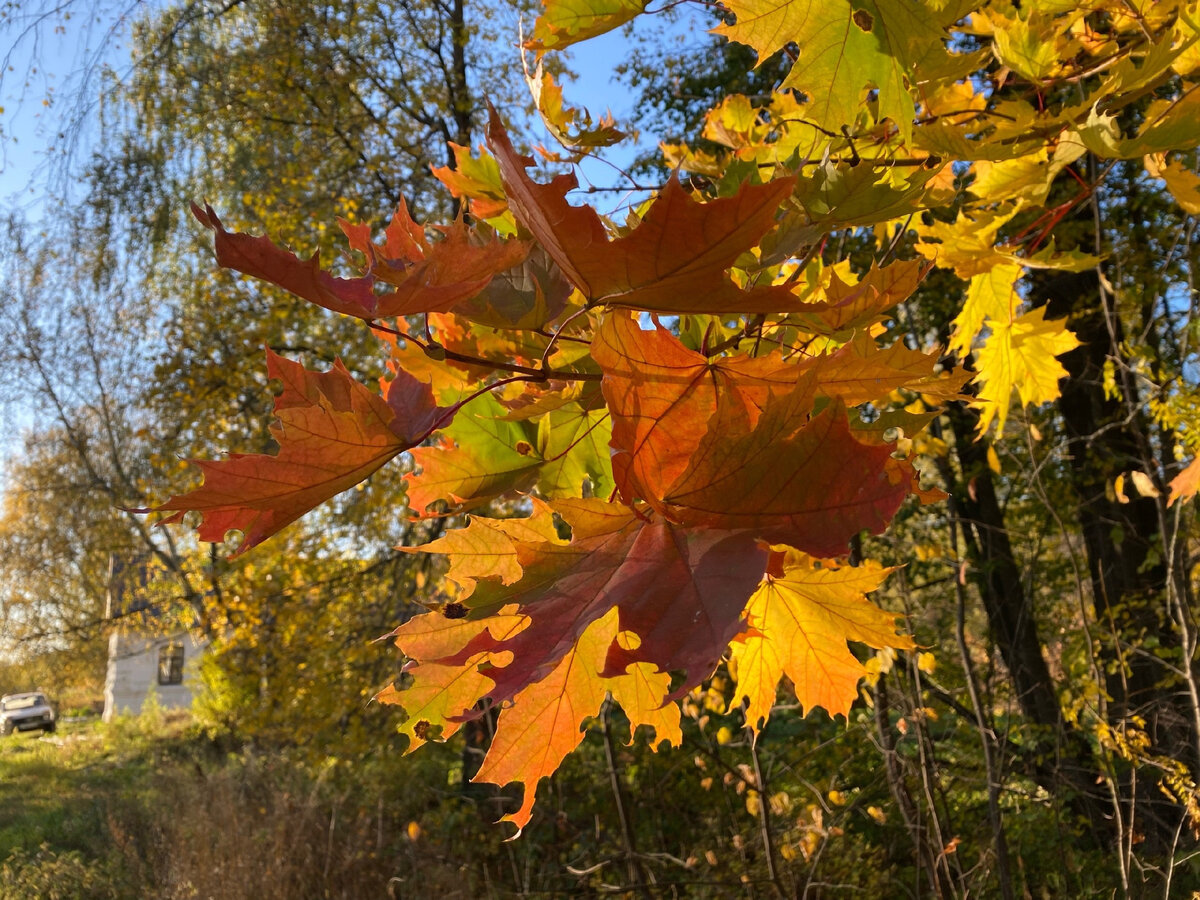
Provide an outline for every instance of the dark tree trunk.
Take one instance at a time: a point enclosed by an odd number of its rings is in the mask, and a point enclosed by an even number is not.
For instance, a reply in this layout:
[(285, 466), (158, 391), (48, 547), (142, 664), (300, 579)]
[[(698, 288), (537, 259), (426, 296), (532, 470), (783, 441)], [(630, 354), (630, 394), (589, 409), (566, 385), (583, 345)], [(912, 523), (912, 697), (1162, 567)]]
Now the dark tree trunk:
[(1040, 729), (1042, 737), (1028, 761), (1028, 770), (1044, 788), (1056, 792), (1065, 787), (1069, 791), (1071, 808), (1089, 827), (1094, 839), (1103, 843), (1111, 838), (1108, 800), (1098, 785), (1096, 762), (1086, 737), (1065, 723), (1040, 638), (1034, 602), (1026, 588), (987, 460), (987, 443), (975, 440), (978, 415), (962, 405), (952, 405), (948, 410), (962, 480), (956, 482), (948, 464), (942, 471), (952, 495), (949, 501), (951, 514), (959, 517), (971, 566), (971, 575), (984, 607), (992, 637), (1007, 670), (1017, 702), (1026, 721)]
[[(1116, 396), (1104, 390), (1104, 365), (1110, 354), (1117, 354), (1124, 338), (1121, 321), (1107, 305), (1097, 270), (1078, 273), (1063, 273), (1036, 283), (1035, 301), (1045, 300), (1048, 318), (1065, 317), (1082, 345), (1059, 358), (1067, 371), (1058, 405), (1065, 432), (1071, 482), (1077, 503), (1077, 516), (1085, 547), (1094, 606), (1101, 633), (1107, 635), (1102, 651), (1110, 725), (1119, 726), (1139, 716), (1152, 743), (1150, 750), (1196, 767), (1190, 712), (1174, 678), (1154, 654), (1142, 651), (1150, 638), (1161, 648), (1178, 648), (1180, 642), (1170, 620), (1166, 591), (1167, 570), (1156, 498), (1129, 496), (1122, 504), (1105, 489), (1119, 474), (1146, 470), (1154, 464), (1135, 386), (1116, 380)], [(1158, 792), (1156, 773), (1148, 773), (1136, 786), (1125, 784), (1125, 797), (1137, 796), (1141, 826), (1148, 848), (1169, 847), (1180, 812)]]

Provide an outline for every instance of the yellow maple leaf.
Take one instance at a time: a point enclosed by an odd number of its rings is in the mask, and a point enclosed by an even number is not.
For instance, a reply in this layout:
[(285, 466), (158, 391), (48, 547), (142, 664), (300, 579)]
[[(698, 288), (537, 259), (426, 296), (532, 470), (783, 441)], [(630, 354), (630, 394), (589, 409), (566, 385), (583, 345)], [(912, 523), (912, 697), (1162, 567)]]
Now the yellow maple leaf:
[(795, 88), (808, 96), (806, 117), (829, 130), (836, 131), (844, 124), (852, 124), (866, 100), (868, 84), (874, 88), (878, 119), (890, 118), (906, 141), (911, 136), (915, 105), (909, 89), (950, 66), (943, 27), (958, 18), (957, 10), (934, 10), (922, 4), (904, 2), (872, 4), (870, 9), (854, 6), (847, 0), (726, 0), (724, 6), (736, 15), (736, 22), (719, 26), (713, 31), (754, 48), (762, 61), (793, 41), (802, 49), (782, 87)]
[(570, 45), (607, 32), (622, 25), (642, 12), (645, 7), (645, 0), (548, 0), (543, 6), (543, 11), (536, 21), (532, 40), (526, 42), (526, 46), (540, 52), (550, 49), (560, 50)]
[(1082, 156), (1085, 150), (1078, 142), (1060, 141), (1052, 154), (1043, 146), (1027, 154), (1000, 161), (980, 160), (974, 163), (975, 179), (970, 189), (975, 195), (991, 202), (1014, 200), (1040, 205), (1045, 204), (1052, 182), (1065, 167)]
[(1064, 325), (1065, 320), (1045, 320), (1045, 308), (1038, 308), (1025, 313), (1011, 322), (989, 320), (992, 332), (976, 355), (980, 388), (975, 405), (981, 410), (979, 433), (985, 433), (994, 419), (1002, 432), (1009, 411), (1013, 389), (1017, 390), (1021, 404), (1037, 404), (1054, 400), (1060, 395), (1057, 381), (1068, 374), (1056, 357), (1079, 346), (1079, 341)]
[(1151, 177), (1163, 179), (1170, 193), (1183, 210), (1190, 215), (1200, 215), (1200, 177), (1175, 160), (1168, 163), (1164, 153), (1145, 155), (1144, 160), (1145, 169)]
[(915, 223), (913, 227), (920, 239), (915, 248), (917, 252), (944, 268), (953, 268), (960, 278), (967, 279), (988, 271), (1005, 259), (996, 248), (997, 237), (1000, 230), (1019, 210), (1011, 204), (992, 210), (974, 211), (971, 216), (961, 212), (954, 222), (933, 221), (930, 225)]
[(376, 701), (403, 707), (406, 715), (398, 730), (410, 739), (405, 754), (411, 753), (430, 740), (445, 740), (454, 734), (461, 726), (460, 718), (471, 709), (493, 684), (491, 679), (480, 673), (480, 666), (487, 661), (488, 654), (478, 654), (462, 665), (421, 664), (414, 667), (410, 674), (413, 680), (411, 685), (399, 689), (393, 684), (386, 687), (375, 696)]
[(965, 355), (970, 351), (973, 342), (988, 320), (1006, 322), (1011, 320), (1013, 312), (1022, 301), (1014, 286), (1023, 273), (1021, 266), (1014, 264), (1001, 264), (971, 277), (963, 309), (954, 321), (954, 332), (949, 344), (949, 350)]
[(994, 16), (991, 20), (996, 53), (1002, 63), (1031, 81), (1039, 81), (1049, 78), (1062, 68), (1061, 60), (1067, 58), (1058, 44), (1061, 39), (1056, 26), (1049, 29), (1049, 17), (1039, 15), (1027, 20), (1019, 18), (1010, 19)]
[(869, 561), (857, 567), (841, 566), (834, 561), (817, 559), (788, 549), (778, 575), (768, 574), (745, 608), (750, 630), (731, 646), (738, 679), (731, 706), (747, 698), (746, 722), (755, 728), (770, 715), (780, 677), (786, 674), (793, 682), (797, 698), (806, 711), (820, 705), (832, 715), (847, 714), (857, 694), (857, 683), (868, 671), (849, 650), (847, 640), (859, 641), (877, 649), (888, 647), (907, 649), (916, 646), (908, 635), (896, 634), (896, 614), (883, 611), (867, 599), (865, 594), (878, 588), (891, 570)]

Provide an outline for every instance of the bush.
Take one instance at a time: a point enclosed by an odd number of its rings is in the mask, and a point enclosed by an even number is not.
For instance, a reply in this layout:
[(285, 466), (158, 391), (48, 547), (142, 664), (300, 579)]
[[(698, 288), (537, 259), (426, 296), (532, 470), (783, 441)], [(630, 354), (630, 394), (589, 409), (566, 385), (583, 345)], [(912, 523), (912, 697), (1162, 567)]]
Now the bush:
[(42, 844), (35, 852), (30, 853), (17, 848), (0, 867), (0, 894), (6, 900), (118, 900), (128, 895), (117, 882), (113, 866), (106, 860), (87, 860), (77, 851), (54, 853), (48, 844)]

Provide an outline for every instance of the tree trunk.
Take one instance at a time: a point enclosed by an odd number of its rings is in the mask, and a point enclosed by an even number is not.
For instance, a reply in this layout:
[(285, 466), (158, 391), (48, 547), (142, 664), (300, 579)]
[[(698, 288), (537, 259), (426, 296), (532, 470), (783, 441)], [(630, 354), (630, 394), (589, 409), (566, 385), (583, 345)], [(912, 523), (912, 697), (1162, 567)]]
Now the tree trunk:
[(961, 483), (956, 482), (947, 463), (942, 473), (952, 494), (949, 501), (951, 514), (959, 517), (971, 565), (971, 576), (980, 596), (994, 642), (1008, 671), (1014, 694), (1024, 718), (1043, 733), (1031, 758), (1031, 773), (1044, 788), (1056, 792), (1067, 787), (1071, 809), (1088, 824), (1095, 840), (1105, 842), (1110, 836), (1108, 799), (1098, 787), (1096, 762), (1086, 737), (1065, 723), (1040, 639), (1034, 603), (1025, 586), (1022, 571), (1014, 554), (1010, 534), (987, 461), (987, 443), (975, 440), (978, 415), (962, 405), (952, 405), (947, 412), (955, 438), (955, 451), (959, 461)]
[[(1178, 648), (1179, 641), (1171, 626), (1166, 599), (1167, 570), (1156, 498), (1132, 497), (1122, 504), (1106, 489), (1119, 474), (1145, 470), (1152, 464), (1140, 402), (1133, 384), (1116, 379), (1116, 396), (1104, 390), (1104, 366), (1110, 354), (1116, 355), (1124, 338), (1122, 324), (1108, 304), (1096, 269), (1079, 273), (1061, 273), (1036, 285), (1035, 301), (1045, 300), (1048, 318), (1065, 317), (1082, 345), (1059, 358), (1067, 371), (1058, 405), (1067, 443), (1070, 479), (1076, 498), (1079, 525), (1084, 540), (1096, 617), (1107, 637), (1102, 650), (1110, 724), (1119, 727), (1140, 716), (1151, 742), (1151, 751), (1196, 766), (1189, 711), (1165, 667), (1154, 654), (1142, 652), (1150, 638), (1163, 648)], [(1143, 785), (1124, 785), (1126, 799), (1135, 789), (1148, 850), (1169, 845), (1180, 813), (1157, 790), (1157, 775), (1148, 774)]]

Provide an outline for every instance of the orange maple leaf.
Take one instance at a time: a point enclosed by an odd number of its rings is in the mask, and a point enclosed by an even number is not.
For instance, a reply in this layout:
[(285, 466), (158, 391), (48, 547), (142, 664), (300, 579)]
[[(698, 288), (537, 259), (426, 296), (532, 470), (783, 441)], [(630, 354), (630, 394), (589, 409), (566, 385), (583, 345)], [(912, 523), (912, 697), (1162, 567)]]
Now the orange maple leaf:
[(1170, 491), (1168, 507), (1180, 500), (1186, 500), (1200, 493), (1200, 456), (1198, 456), (1170, 482)]
[(759, 537), (824, 557), (843, 556), (852, 537), (862, 530), (880, 534), (911, 489), (912, 477), (894, 467), (889, 445), (863, 443), (854, 436), (843, 404), (834, 401), (814, 417), (812, 376), (802, 379), (791, 394), (772, 398), (754, 426), (743, 410), (731, 402), (719, 402), (703, 442), (696, 448), (684, 473), (672, 483), (647, 484), (649, 496), (644, 498), (670, 519), (685, 525), (724, 529), (748, 529)]
[(702, 439), (720, 396), (742, 405), (753, 422), (773, 389), (785, 391), (795, 385), (799, 369), (776, 354), (761, 358), (737, 357), (710, 359), (685, 347), (662, 326), (646, 332), (626, 313), (606, 317), (592, 342), (592, 356), (604, 372), (603, 392), (613, 417), (613, 474), (620, 492), (627, 501), (647, 496), (646, 483), (672, 482), (684, 472), (693, 451)]
[(602, 673), (608, 649), (619, 640), (619, 613), (614, 608), (588, 626), (545, 678), (524, 688), (499, 715), (494, 740), (474, 781), (504, 785), (515, 781), (525, 784), (522, 806), (502, 818), (515, 824), (519, 833), (530, 820), (540, 779), (553, 773), (583, 739), (581, 725), (585, 719), (597, 715), (608, 693), (622, 706), (633, 730), (643, 724), (655, 729), (655, 746), (664, 739), (677, 747), (682, 741), (677, 705), (662, 702), (670, 686), (670, 676), (647, 663), (633, 663), (626, 672), (607, 676)]
[[(851, 428), (842, 402), (864, 402), (902, 386), (950, 391), (931, 375), (936, 357), (898, 346), (881, 351), (870, 341), (795, 365), (774, 354), (763, 358), (731, 357), (711, 360), (686, 348), (662, 327), (645, 332), (629, 317), (617, 314), (604, 321), (593, 343), (593, 356), (604, 370), (603, 390), (613, 418), (612, 463), (615, 482), (627, 503), (641, 498), (674, 522), (721, 529), (748, 529), (763, 537), (823, 556), (844, 554), (849, 539), (860, 530), (881, 531), (912, 486), (890, 459), (891, 446), (858, 438)], [(834, 400), (814, 417), (816, 399), (822, 395)]]
[[(406, 716), (399, 730), (410, 738), (406, 753), (410, 753), (429, 740), (444, 740), (455, 733), (493, 683), (480, 669), (494, 657), (486, 651), (477, 652), (462, 665), (441, 665), (433, 660), (454, 654), (486, 632), (496, 639), (503, 639), (517, 633), (529, 623), (523, 616), (502, 613), (483, 620), (448, 618), (443, 612), (437, 611), (415, 616), (388, 635), (409, 659), (403, 668), (400, 683), (389, 684), (373, 698), (377, 701), (402, 707)], [(506, 658), (502, 653), (499, 658), (502, 663)]]

